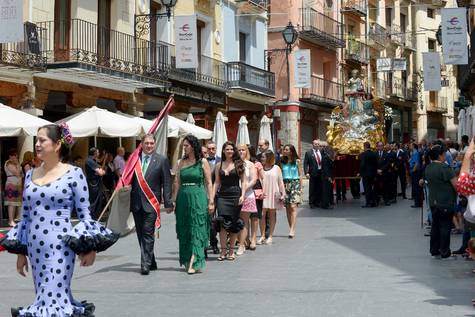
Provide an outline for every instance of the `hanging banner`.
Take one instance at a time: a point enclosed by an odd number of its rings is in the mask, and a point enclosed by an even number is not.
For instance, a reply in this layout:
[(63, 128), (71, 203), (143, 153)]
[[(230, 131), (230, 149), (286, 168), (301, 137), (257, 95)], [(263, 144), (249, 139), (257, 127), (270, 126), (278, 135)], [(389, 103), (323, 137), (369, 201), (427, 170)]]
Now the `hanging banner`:
[(294, 82), (295, 80), (294, 87), (297, 88), (311, 88), (311, 60), (310, 49), (304, 49), (293, 52), (294, 60)]
[(0, 0), (0, 43), (24, 42), (23, 16), (23, 6), (22, 8), (23, 1)]
[(437, 91), (441, 90), (441, 78), (440, 61), (440, 57), (439, 53), (435, 52), (422, 52), (423, 60), (424, 90), (427, 91)]
[(176, 64), (176, 68), (198, 68), (197, 31), (197, 23), (195, 14), (190, 16), (175, 16), (175, 22)]
[(398, 59), (394, 58), (392, 64), (392, 70), (395, 71), (406, 71), (406, 59)]
[(445, 64), (463, 65), (468, 64), (467, 28), (467, 22), (466, 20), (467, 8), (442, 8), (442, 23), (442, 42), (443, 60)]
[(377, 68), (377, 72), (387, 72), (392, 70), (392, 62), (391, 58), (380, 58), (376, 60)]

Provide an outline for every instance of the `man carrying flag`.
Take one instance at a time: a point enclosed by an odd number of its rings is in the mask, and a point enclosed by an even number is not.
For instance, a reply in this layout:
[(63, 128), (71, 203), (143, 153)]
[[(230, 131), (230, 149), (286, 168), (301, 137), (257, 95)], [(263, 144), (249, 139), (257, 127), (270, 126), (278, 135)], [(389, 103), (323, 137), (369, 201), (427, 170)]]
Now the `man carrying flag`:
[(130, 205), (133, 215), (138, 239), (141, 250), (141, 275), (148, 275), (150, 270), (156, 270), (157, 266), (154, 254), (154, 238), (155, 228), (160, 226), (160, 203), (162, 196), (167, 213), (173, 209), (172, 194), (172, 185), (169, 160), (165, 157), (155, 153), (155, 143), (154, 136), (150, 134), (146, 134), (142, 139), (142, 151), (140, 159), (135, 166), (135, 172), (132, 183), (131, 200)]
[(164, 156), (156, 153), (156, 146), (155, 135), (160, 135), (160, 129), (167, 129), (166, 124), (159, 125), (166, 118), (167, 114), (174, 105), (173, 95), (161, 111), (147, 134), (143, 136), (142, 142), (132, 154), (129, 158), (121, 178), (120, 178), (116, 188), (115, 193), (121, 188), (125, 186), (132, 185), (130, 200), (130, 209), (133, 214), (139, 244), (141, 251), (141, 275), (148, 275), (151, 270), (157, 270), (157, 266), (154, 254), (154, 238), (155, 228), (160, 228), (160, 202), (163, 201), (166, 212), (173, 212), (172, 189), (172, 185), (169, 160)]

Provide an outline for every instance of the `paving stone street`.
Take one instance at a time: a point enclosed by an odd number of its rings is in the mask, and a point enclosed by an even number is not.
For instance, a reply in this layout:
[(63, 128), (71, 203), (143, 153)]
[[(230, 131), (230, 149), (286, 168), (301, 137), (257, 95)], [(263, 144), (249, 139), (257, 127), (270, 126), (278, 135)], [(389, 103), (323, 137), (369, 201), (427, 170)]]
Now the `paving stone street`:
[[(209, 259), (206, 272), (189, 277), (178, 265), (178, 245), (175, 234), (174, 216), (164, 214), (160, 238), (156, 248), (159, 270), (146, 277), (139, 274), (139, 250), (135, 234), (125, 237), (109, 250), (98, 255), (96, 265), (89, 268), (81, 268), (77, 266), (72, 286), (75, 297), (79, 300), (88, 299), (96, 304), (96, 317), (119, 316), (231, 316), (235, 315), (256, 316), (475, 316), (475, 310), (471, 306), (471, 298), (475, 297), (473, 268), (474, 264), (459, 257), (446, 260), (433, 259), (428, 254), (429, 237), (424, 237), (420, 224), (420, 210), (409, 208), (410, 201), (399, 201), (397, 205), (382, 208), (362, 209), (359, 201), (349, 200), (332, 210), (302, 208), (299, 213), (297, 237), (291, 241), (287, 237), (287, 226), (284, 211), (279, 213), (274, 245), (260, 247), (254, 252), (248, 251), (234, 262), (218, 262), (215, 255)], [(15, 257), (4, 252), (0, 256), (0, 281), (0, 316), (9, 316), (10, 307), (26, 305), (33, 301), (34, 295), (31, 275), (24, 279), (15, 272)], [(452, 249), (458, 249), (461, 235), (452, 236)]]

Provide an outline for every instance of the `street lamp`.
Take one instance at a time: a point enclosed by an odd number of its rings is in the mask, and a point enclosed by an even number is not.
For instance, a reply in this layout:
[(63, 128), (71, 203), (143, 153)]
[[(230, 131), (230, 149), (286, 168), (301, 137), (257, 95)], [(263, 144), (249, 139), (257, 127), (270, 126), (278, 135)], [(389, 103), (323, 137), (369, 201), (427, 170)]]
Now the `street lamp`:
[(175, 7), (177, 0), (161, 0), (162, 5), (166, 7), (167, 15), (169, 21), (171, 16), (171, 11), (173, 7)]
[(287, 72), (288, 78), (288, 93), (286, 99), (287, 102), (290, 98), (290, 89), (291, 91), (290, 82), (290, 71), (289, 58), (289, 54), (292, 50), (292, 46), (296, 41), (298, 37), (298, 33), (290, 20), (288, 24), (282, 32), (283, 39), (287, 46), (285, 51), (286, 53)]
[(289, 23), (285, 28), (282, 33), (283, 38), (287, 46), (288, 51), (291, 51), (292, 47), (292, 46), (296, 41), (298, 37), (298, 33), (290, 20)]

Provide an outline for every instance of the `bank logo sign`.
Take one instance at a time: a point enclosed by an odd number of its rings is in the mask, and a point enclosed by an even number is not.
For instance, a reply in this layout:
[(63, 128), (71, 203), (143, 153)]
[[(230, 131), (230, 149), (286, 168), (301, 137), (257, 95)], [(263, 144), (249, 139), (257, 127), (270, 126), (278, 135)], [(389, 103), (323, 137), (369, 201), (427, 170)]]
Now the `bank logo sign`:
[(197, 34), (197, 24), (195, 15), (188, 16), (175, 16), (175, 27), (176, 59), (176, 68), (198, 68)]
[(467, 29), (467, 25), (466, 16), (467, 12), (466, 8), (442, 8), (442, 42), (443, 60), (445, 64), (463, 65), (468, 63)]

